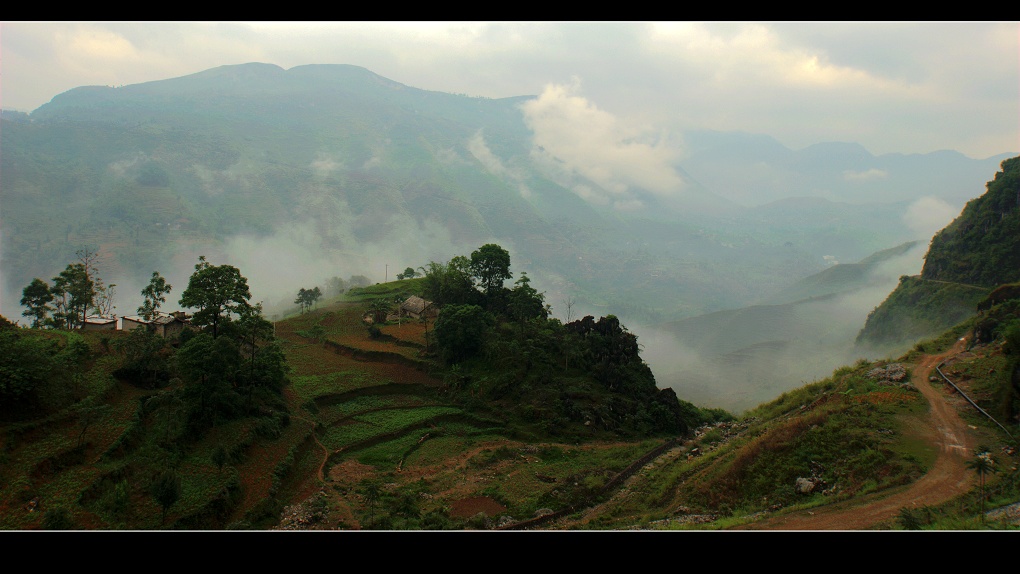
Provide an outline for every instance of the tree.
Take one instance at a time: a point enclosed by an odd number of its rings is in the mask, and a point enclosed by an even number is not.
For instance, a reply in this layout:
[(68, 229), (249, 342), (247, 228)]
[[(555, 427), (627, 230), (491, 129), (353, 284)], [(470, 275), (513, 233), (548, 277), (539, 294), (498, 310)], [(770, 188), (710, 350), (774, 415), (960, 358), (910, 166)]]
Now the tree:
[(89, 277), (84, 264), (80, 263), (71, 263), (53, 281), (51, 292), (55, 297), (56, 309), (54, 315), (54, 326), (71, 329), (83, 326), (94, 297), (94, 283)]
[(282, 351), (275, 340), (273, 324), (262, 316), (262, 303), (244, 308), (236, 325), (236, 333), (241, 343), (241, 347), (248, 356), (248, 373), (244, 380), (247, 401), (250, 407), (252, 394), (257, 387), (275, 387), (282, 383), (288, 368)]
[(410, 279), (418, 276), (418, 272), (411, 267), (407, 267), (403, 272), (397, 275), (397, 280)]
[(437, 343), (442, 354), (447, 363), (456, 363), (474, 356), (481, 350), (486, 334), (494, 323), (493, 316), (477, 305), (447, 305), (441, 311), (434, 324), (434, 331)]
[(424, 298), (433, 302), (438, 308), (448, 304), (478, 304), (482, 302), (479, 294), (475, 287), (472, 275), (470, 260), (463, 256), (455, 256), (446, 264), (430, 262), (425, 269), (422, 285), (422, 292)]
[(75, 252), (80, 264), (84, 267), (85, 275), (92, 284), (92, 294), (88, 304), (88, 310), (101, 317), (106, 317), (110, 315), (115, 307), (113, 303), (116, 284), (106, 285), (100, 275), (99, 270), (99, 264), (101, 260), (101, 255), (98, 249), (93, 247), (85, 247)]
[(33, 318), (33, 328), (38, 328), (45, 324), (48, 314), (55, 310), (49, 304), (54, 300), (54, 296), (46, 282), (36, 277), (23, 291), (23, 296), (20, 303), (27, 308), (21, 315)]
[(166, 302), (166, 295), (171, 292), (172, 286), (160, 275), (158, 271), (153, 271), (149, 284), (141, 292), (145, 302), (136, 310), (148, 321), (152, 321), (156, 317), (158, 310), (162, 304)]
[(204, 256), (200, 256), (194, 272), (190, 277), (188, 287), (182, 294), (179, 304), (184, 307), (200, 309), (193, 315), (192, 323), (198, 326), (211, 326), (213, 338), (218, 337), (218, 326), (225, 321), (229, 321), (232, 313), (236, 313), (247, 304), (251, 297), (246, 278), (241, 275), (238, 268), (228, 265), (212, 266)]
[(66, 371), (57, 359), (58, 350), (55, 342), (44, 337), (38, 333), (16, 328), (0, 328), (0, 413), (8, 414), (26, 406), (31, 406), (38, 401), (39, 389), (49, 382), (54, 381), (66, 375)]
[(547, 318), (548, 313), (544, 301), (544, 294), (530, 286), (530, 279), (524, 271), (515, 283), (515, 287), (510, 292), (508, 309), (512, 318), (522, 321), (535, 318)]
[(115, 374), (128, 378), (138, 385), (150, 389), (158, 388), (169, 381), (169, 363), (167, 357), (169, 353), (169, 343), (166, 338), (157, 334), (154, 330), (140, 328), (129, 331), (127, 337), (119, 338), (114, 345), (125, 355), (124, 366)]
[(470, 263), (471, 270), (486, 294), (491, 297), (497, 289), (503, 286), (504, 281), (511, 278), (513, 274), (509, 271), (510, 263), (510, 256), (508, 252), (497, 244), (485, 244), (471, 254)]
[(152, 495), (162, 508), (161, 523), (164, 523), (168, 509), (179, 499), (182, 489), (180, 476), (174, 470), (167, 470), (157, 477), (152, 486)]
[(300, 311), (303, 314), (306, 310), (309, 304), (308, 301), (308, 290), (302, 287), (300, 288), (294, 303), (295, 304), (299, 305)]
[(114, 301), (116, 284), (105, 285), (101, 278), (96, 277), (94, 281), (94, 295), (92, 307), (92, 311), (97, 315), (101, 317), (110, 317), (116, 308)]
[(994, 459), (989, 452), (985, 451), (979, 453), (971, 460), (966, 463), (966, 467), (975, 471), (978, 475), (981, 498), (981, 510), (982, 520), (984, 520), (985, 486), (985, 475), (997, 472)]
[(307, 309), (311, 307), (321, 298), (322, 294), (321, 289), (317, 286), (312, 289), (300, 288), (294, 303), (299, 305), (301, 309), (301, 313), (304, 313)]

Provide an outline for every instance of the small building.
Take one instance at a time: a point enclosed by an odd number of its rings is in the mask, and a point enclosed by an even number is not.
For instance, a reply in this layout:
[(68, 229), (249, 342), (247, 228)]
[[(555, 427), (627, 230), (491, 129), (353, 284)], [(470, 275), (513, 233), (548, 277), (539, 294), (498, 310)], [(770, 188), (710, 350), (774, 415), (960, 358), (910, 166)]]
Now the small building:
[(116, 330), (118, 322), (117, 317), (87, 316), (81, 329), (90, 331), (97, 330)]
[(190, 319), (184, 311), (177, 311), (172, 313), (167, 313), (157, 312), (155, 317), (151, 321), (141, 316), (126, 316), (122, 318), (122, 330), (129, 331), (143, 326), (152, 330), (157, 334), (166, 337), (181, 331), (186, 327), (190, 325)]
[(435, 308), (432, 302), (417, 296), (412, 295), (401, 304), (399, 310), (401, 316), (407, 316), (415, 318), (419, 318), (423, 316), (433, 317), (436, 315)]
[(121, 322), (121, 329), (124, 331), (131, 331), (139, 327), (147, 326), (151, 323), (142, 317), (138, 316), (123, 316)]
[(180, 332), (185, 328), (190, 326), (190, 320), (184, 311), (176, 311), (169, 314), (161, 314), (153, 319), (153, 325), (157, 334), (166, 337)]

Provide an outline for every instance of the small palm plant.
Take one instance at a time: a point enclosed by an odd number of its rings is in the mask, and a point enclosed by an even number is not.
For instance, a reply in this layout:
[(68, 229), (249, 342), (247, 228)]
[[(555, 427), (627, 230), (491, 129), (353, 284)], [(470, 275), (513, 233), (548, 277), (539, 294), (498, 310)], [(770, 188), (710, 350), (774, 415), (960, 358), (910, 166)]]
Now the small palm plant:
[(997, 472), (996, 462), (993, 456), (987, 450), (979, 453), (970, 461), (966, 462), (966, 467), (975, 471), (978, 475), (981, 498), (981, 508), (982, 522), (984, 519), (985, 487), (985, 475)]

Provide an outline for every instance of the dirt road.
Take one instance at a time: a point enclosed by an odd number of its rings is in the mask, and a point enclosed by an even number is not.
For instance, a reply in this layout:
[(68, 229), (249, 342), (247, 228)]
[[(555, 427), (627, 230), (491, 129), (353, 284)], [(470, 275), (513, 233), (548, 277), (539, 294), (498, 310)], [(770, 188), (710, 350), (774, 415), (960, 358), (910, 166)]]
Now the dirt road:
[(953, 348), (941, 354), (927, 356), (913, 370), (912, 381), (930, 404), (929, 423), (924, 430), (924, 435), (938, 450), (938, 455), (930, 471), (916, 482), (893, 491), (821, 508), (789, 514), (742, 526), (737, 529), (756, 530), (859, 530), (879, 529), (895, 520), (901, 508), (936, 505), (970, 489), (974, 481), (974, 473), (965, 467), (966, 462), (972, 455), (975, 444), (960, 416), (943, 394), (942, 390), (933, 387), (927, 379), (941, 361), (965, 350), (965, 341), (961, 339)]

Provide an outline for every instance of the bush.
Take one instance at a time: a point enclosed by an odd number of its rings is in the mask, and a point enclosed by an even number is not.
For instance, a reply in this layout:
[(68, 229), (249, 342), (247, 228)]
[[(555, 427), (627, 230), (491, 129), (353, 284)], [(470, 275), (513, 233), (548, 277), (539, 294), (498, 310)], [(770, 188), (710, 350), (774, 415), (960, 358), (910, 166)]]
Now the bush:
[(41, 526), (43, 530), (73, 530), (75, 526), (67, 510), (59, 507), (46, 511), (44, 514)]

